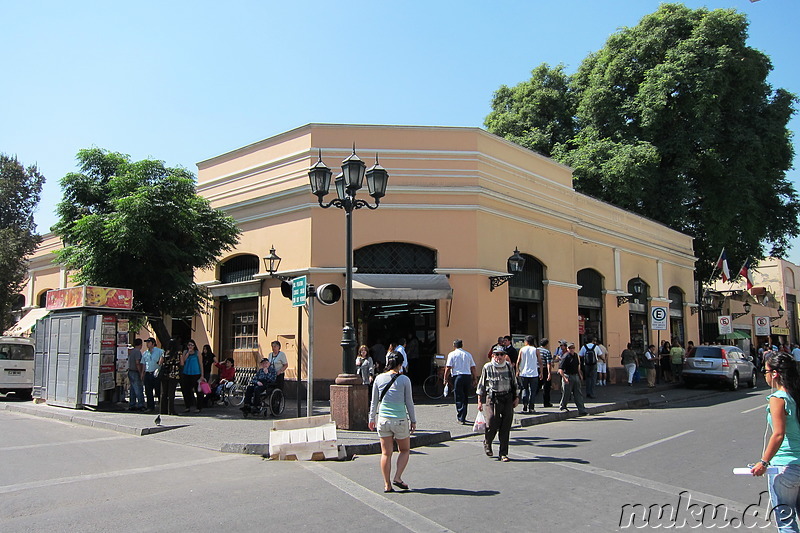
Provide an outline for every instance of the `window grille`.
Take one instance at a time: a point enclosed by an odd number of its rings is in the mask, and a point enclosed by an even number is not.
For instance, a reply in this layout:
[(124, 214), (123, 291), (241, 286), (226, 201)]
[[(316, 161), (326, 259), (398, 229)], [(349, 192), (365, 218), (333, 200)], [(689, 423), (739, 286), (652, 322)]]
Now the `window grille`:
[(397, 274), (433, 274), (436, 267), (436, 250), (408, 243), (396, 242), (386, 242), (363, 247), (354, 251), (354, 263), (358, 273)]

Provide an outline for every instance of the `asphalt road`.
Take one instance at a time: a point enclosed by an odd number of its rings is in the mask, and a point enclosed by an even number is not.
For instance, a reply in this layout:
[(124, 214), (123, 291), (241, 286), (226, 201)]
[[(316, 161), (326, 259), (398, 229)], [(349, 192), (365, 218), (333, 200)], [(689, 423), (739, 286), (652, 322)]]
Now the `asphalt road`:
[[(700, 519), (709, 522), (732, 519), (761, 524), (753, 515), (766, 484), (764, 479), (732, 475), (732, 469), (759, 459), (765, 428), (765, 389), (715, 393), (705, 399), (652, 409), (623, 411), (514, 430), (509, 464), (485, 457), (479, 437), (468, 438), (414, 450), (404, 479), (413, 487), (410, 493), (383, 494), (378, 456), (357, 457), (353, 461), (303, 463), (267, 461), (257, 457), (223, 453), (144, 437), (134, 437), (0, 410), (0, 532), (53, 531), (313, 531), (558, 531), (616, 531), (644, 524), (646, 508), (628, 506), (639, 504), (667, 510), (664, 520), (688, 518), (687, 528)], [(710, 503), (729, 513), (724, 517), (688, 513)], [(659, 525), (651, 512), (649, 526)]]

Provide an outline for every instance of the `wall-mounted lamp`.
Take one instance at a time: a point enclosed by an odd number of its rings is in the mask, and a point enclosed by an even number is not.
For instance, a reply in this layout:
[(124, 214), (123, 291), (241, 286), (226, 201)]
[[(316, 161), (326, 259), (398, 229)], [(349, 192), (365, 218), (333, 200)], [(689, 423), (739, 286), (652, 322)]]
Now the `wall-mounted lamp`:
[(508, 275), (496, 276), (489, 276), (490, 286), (490, 291), (492, 291), (496, 288), (502, 285), (519, 273), (523, 271), (525, 262), (525, 258), (520, 254), (518, 248), (515, 247), (514, 253), (507, 261), (507, 267)]
[(778, 320), (784, 316), (785, 312), (781, 305), (779, 305), (779, 307), (777, 311), (778, 315), (777, 317), (770, 317), (770, 322), (774, 322), (774, 321)]
[(276, 272), (278, 271), (281, 259), (276, 253), (274, 246), (270, 248), (270, 255), (263, 258), (265, 269), (270, 275), (272, 277), (283, 281), (287, 281), (293, 278), (292, 277), (277, 275)]
[(742, 316), (744, 316), (750, 313), (751, 309), (751, 304), (748, 302), (743, 303), (744, 313), (732, 313), (731, 316), (732, 320), (734, 320)]
[(644, 288), (643, 284), (638, 276), (632, 286), (633, 294), (628, 294), (621, 296), (617, 296), (617, 303), (618, 307), (626, 303), (628, 303), (637, 298), (641, 295)]

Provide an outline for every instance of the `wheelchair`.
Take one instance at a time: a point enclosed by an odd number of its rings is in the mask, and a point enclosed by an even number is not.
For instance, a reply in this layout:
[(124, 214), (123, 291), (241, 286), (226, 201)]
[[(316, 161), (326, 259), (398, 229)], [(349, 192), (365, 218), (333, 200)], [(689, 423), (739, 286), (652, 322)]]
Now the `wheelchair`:
[[(268, 385), (258, 396), (253, 398), (253, 405), (251, 405), (249, 410), (243, 410), (243, 414), (246, 419), (250, 415), (267, 417), (269, 416), (278, 417), (285, 411), (285, 397), (282, 389), (283, 383), (283, 379), (279, 379), (274, 383)], [(283, 378), (282, 374), (279, 378)]]

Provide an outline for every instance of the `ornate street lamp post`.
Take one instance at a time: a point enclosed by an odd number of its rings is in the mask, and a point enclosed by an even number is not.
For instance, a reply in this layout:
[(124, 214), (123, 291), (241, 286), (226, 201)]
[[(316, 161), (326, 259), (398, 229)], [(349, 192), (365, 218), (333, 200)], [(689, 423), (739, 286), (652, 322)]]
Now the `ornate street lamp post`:
[[(389, 173), (379, 165), (376, 153), (376, 164), (367, 169), (365, 164), (356, 154), (353, 145), (353, 153), (342, 162), (342, 171), (335, 179), (335, 185), (338, 197), (325, 204), (323, 199), (329, 193), (332, 171), (322, 162), (320, 150), (318, 161), (308, 172), (312, 194), (316, 195), (320, 206), (324, 208), (336, 207), (344, 210), (346, 218), (346, 284), (345, 321), (341, 343), (343, 360), (342, 364), (343, 374), (353, 374), (355, 370), (355, 357), (356, 339), (353, 324), (353, 300), (352, 291), (353, 269), (352, 211), (365, 207), (372, 210), (378, 208), (381, 198), (385, 196)], [(376, 201), (374, 206), (364, 200), (356, 198), (357, 191), (363, 187), (363, 182), (365, 175), (370, 196)]]

